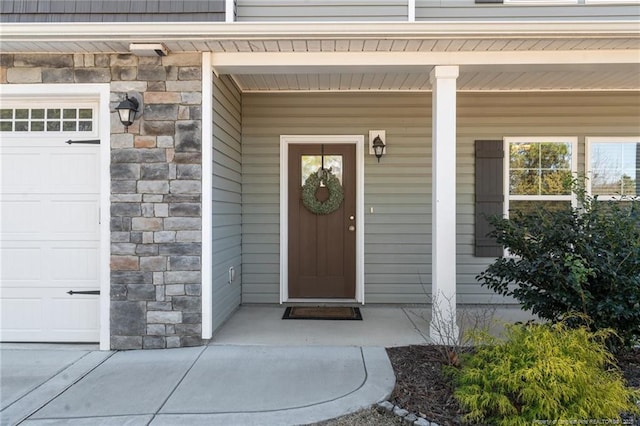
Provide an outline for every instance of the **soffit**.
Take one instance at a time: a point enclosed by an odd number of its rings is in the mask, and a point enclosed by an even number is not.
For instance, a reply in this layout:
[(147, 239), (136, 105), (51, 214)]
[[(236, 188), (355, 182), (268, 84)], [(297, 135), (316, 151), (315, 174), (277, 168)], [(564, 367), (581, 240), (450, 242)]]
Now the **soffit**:
[[(4, 53), (129, 53), (129, 44), (133, 42), (164, 42), (171, 52), (213, 52), (214, 59), (218, 54), (308, 53), (311, 61), (305, 66), (289, 66), (259, 70), (232, 68), (224, 69), (220, 73), (232, 75), (241, 89), (247, 91), (304, 91), (345, 90), (364, 91), (430, 90), (429, 67), (405, 67), (392, 63), (367, 69), (353, 64), (314, 68), (313, 53), (351, 53), (360, 54), (370, 52), (409, 54), (413, 53), (465, 55), (499, 54), (528, 55), (531, 51), (562, 55), (566, 52), (596, 59), (591, 63), (545, 65), (524, 63), (519, 69), (516, 64), (480, 64), (468, 63), (461, 66), (458, 89), (466, 90), (640, 90), (640, 28), (636, 22), (556, 22), (446, 23), (423, 24), (350, 23), (316, 24), (210, 24), (144, 23), (132, 29), (131, 25), (66, 24), (64, 32), (54, 24), (4, 24), (0, 29), (0, 51)], [(612, 52), (626, 52), (637, 58), (623, 63), (608, 60)], [(424, 62), (433, 65), (445, 63), (446, 59), (439, 62)]]

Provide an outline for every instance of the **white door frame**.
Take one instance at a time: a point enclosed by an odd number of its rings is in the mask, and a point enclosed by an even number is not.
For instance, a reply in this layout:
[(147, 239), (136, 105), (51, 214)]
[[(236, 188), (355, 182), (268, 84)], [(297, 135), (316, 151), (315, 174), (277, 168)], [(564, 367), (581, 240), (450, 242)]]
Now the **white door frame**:
[(52, 98), (56, 99), (65, 98), (76, 98), (80, 100), (87, 100), (98, 101), (98, 136), (100, 140), (100, 225), (99, 231), (100, 239), (99, 269), (100, 291), (100, 334), (100, 350), (110, 350), (110, 213), (110, 112), (109, 108), (110, 90), (110, 84), (1, 84), (0, 89), (0, 97), (4, 100), (36, 100)]
[(289, 145), (296, 144), (354, 144), (356, 148), (356, 269), (356, 293), (354, 301), (364, 304), (364, 174), (364, 148), (365, 139), (364, 135), (281, 135), (280, 140), (280, 303), (289, 302), (320, 302), (327, 303), (339, 301), (344, 303), (345, 299), (290, 299), (288, 293), (288, 204), (289, 200), (288, 193), (288, 159)]

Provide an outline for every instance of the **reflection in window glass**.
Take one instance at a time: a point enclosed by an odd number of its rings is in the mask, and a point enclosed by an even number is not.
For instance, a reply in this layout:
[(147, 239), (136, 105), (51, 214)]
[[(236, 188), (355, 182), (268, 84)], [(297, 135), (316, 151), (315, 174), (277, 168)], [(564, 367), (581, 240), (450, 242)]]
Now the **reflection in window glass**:
[[(302, 175), (302, 186), (311, 173), (315, 173), (321, 168), (322, 162), (322, 155), (303, 155), (301, 159)], [(324, 165), (325, 169), (331, 168), (332, 173), (342, 182), (342, 155), (324, 155)]]
[(29, 117), (29, 110), (27, 109), (16, 109), (15, 112), (15, 118), (18, 119), (28, 119)]
[(18, 109), (4, 108), (0, 110), (0, 132), (58, 132), (62, 131), (69, 132), (88, 132), (93, 131), (93, 110), (89, 108), (67, 108), (63, 109), (55, 108), (36, 108), (32, 109), (22, 108)]
[(569, 181), (571, 177), (571, 162), (572, 148), (571, 143), (545, 142), (517, 142), (509, 144), (510, 153), (509, 162), (509, 194), (514, 195), (569, 195), (571, 190)]
[(541, 211), (546, 212), (553, 212), (571, 209), (571, 201), (511, 201), (509, 204), (509, 213), (511, 218), (514, 212), (519, 212), (525, 215), (531, 215), (536, 214)]
[(598, 142), (591, 144), (590, 169), (592, 173), (591, 178), (591, 191), (593, 195), (610, 196), (627, 196), (640, 195), (640, 186), (637, 181), (640, 176), (640, 142)]

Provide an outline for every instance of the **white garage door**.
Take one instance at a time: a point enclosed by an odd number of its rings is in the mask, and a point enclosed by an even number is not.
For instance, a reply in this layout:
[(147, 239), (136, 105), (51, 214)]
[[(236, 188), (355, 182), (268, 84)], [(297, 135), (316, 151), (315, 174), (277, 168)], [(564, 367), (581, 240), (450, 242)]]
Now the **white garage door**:
[(97, 139), (97, 104), (75, 102), (31, 103), (22, 102), (17, 107), (3, 101), (0, 111), (0, 232), (1, 324), (0, 337), (2, 341), (61, 342), (95, 342), (99, 340), (99, 296), (86, 294), (68, 295), (69, 291), (95, 291), (100, 289), (99, 276), (99, 145), (83, 144), (65, 144), (67, 140)]

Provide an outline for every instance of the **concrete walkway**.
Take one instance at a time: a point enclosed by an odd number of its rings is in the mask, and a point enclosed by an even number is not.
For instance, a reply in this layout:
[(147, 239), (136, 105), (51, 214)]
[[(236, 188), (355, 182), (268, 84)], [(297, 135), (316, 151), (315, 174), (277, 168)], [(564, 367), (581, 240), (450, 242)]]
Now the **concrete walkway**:
[(348, 346), (270, 346), (224, 345), (176, 349), (118, 352), (101, 352), (89, 347), (37, 346), (2, 344), (0, 348), (1, 362), (1, 403), (0, 424), (49, 425), (194, 425), (288, 425), (313, 423), (353, 412), (387, 398), (394, 386), (395, 378), (384, 348)]

